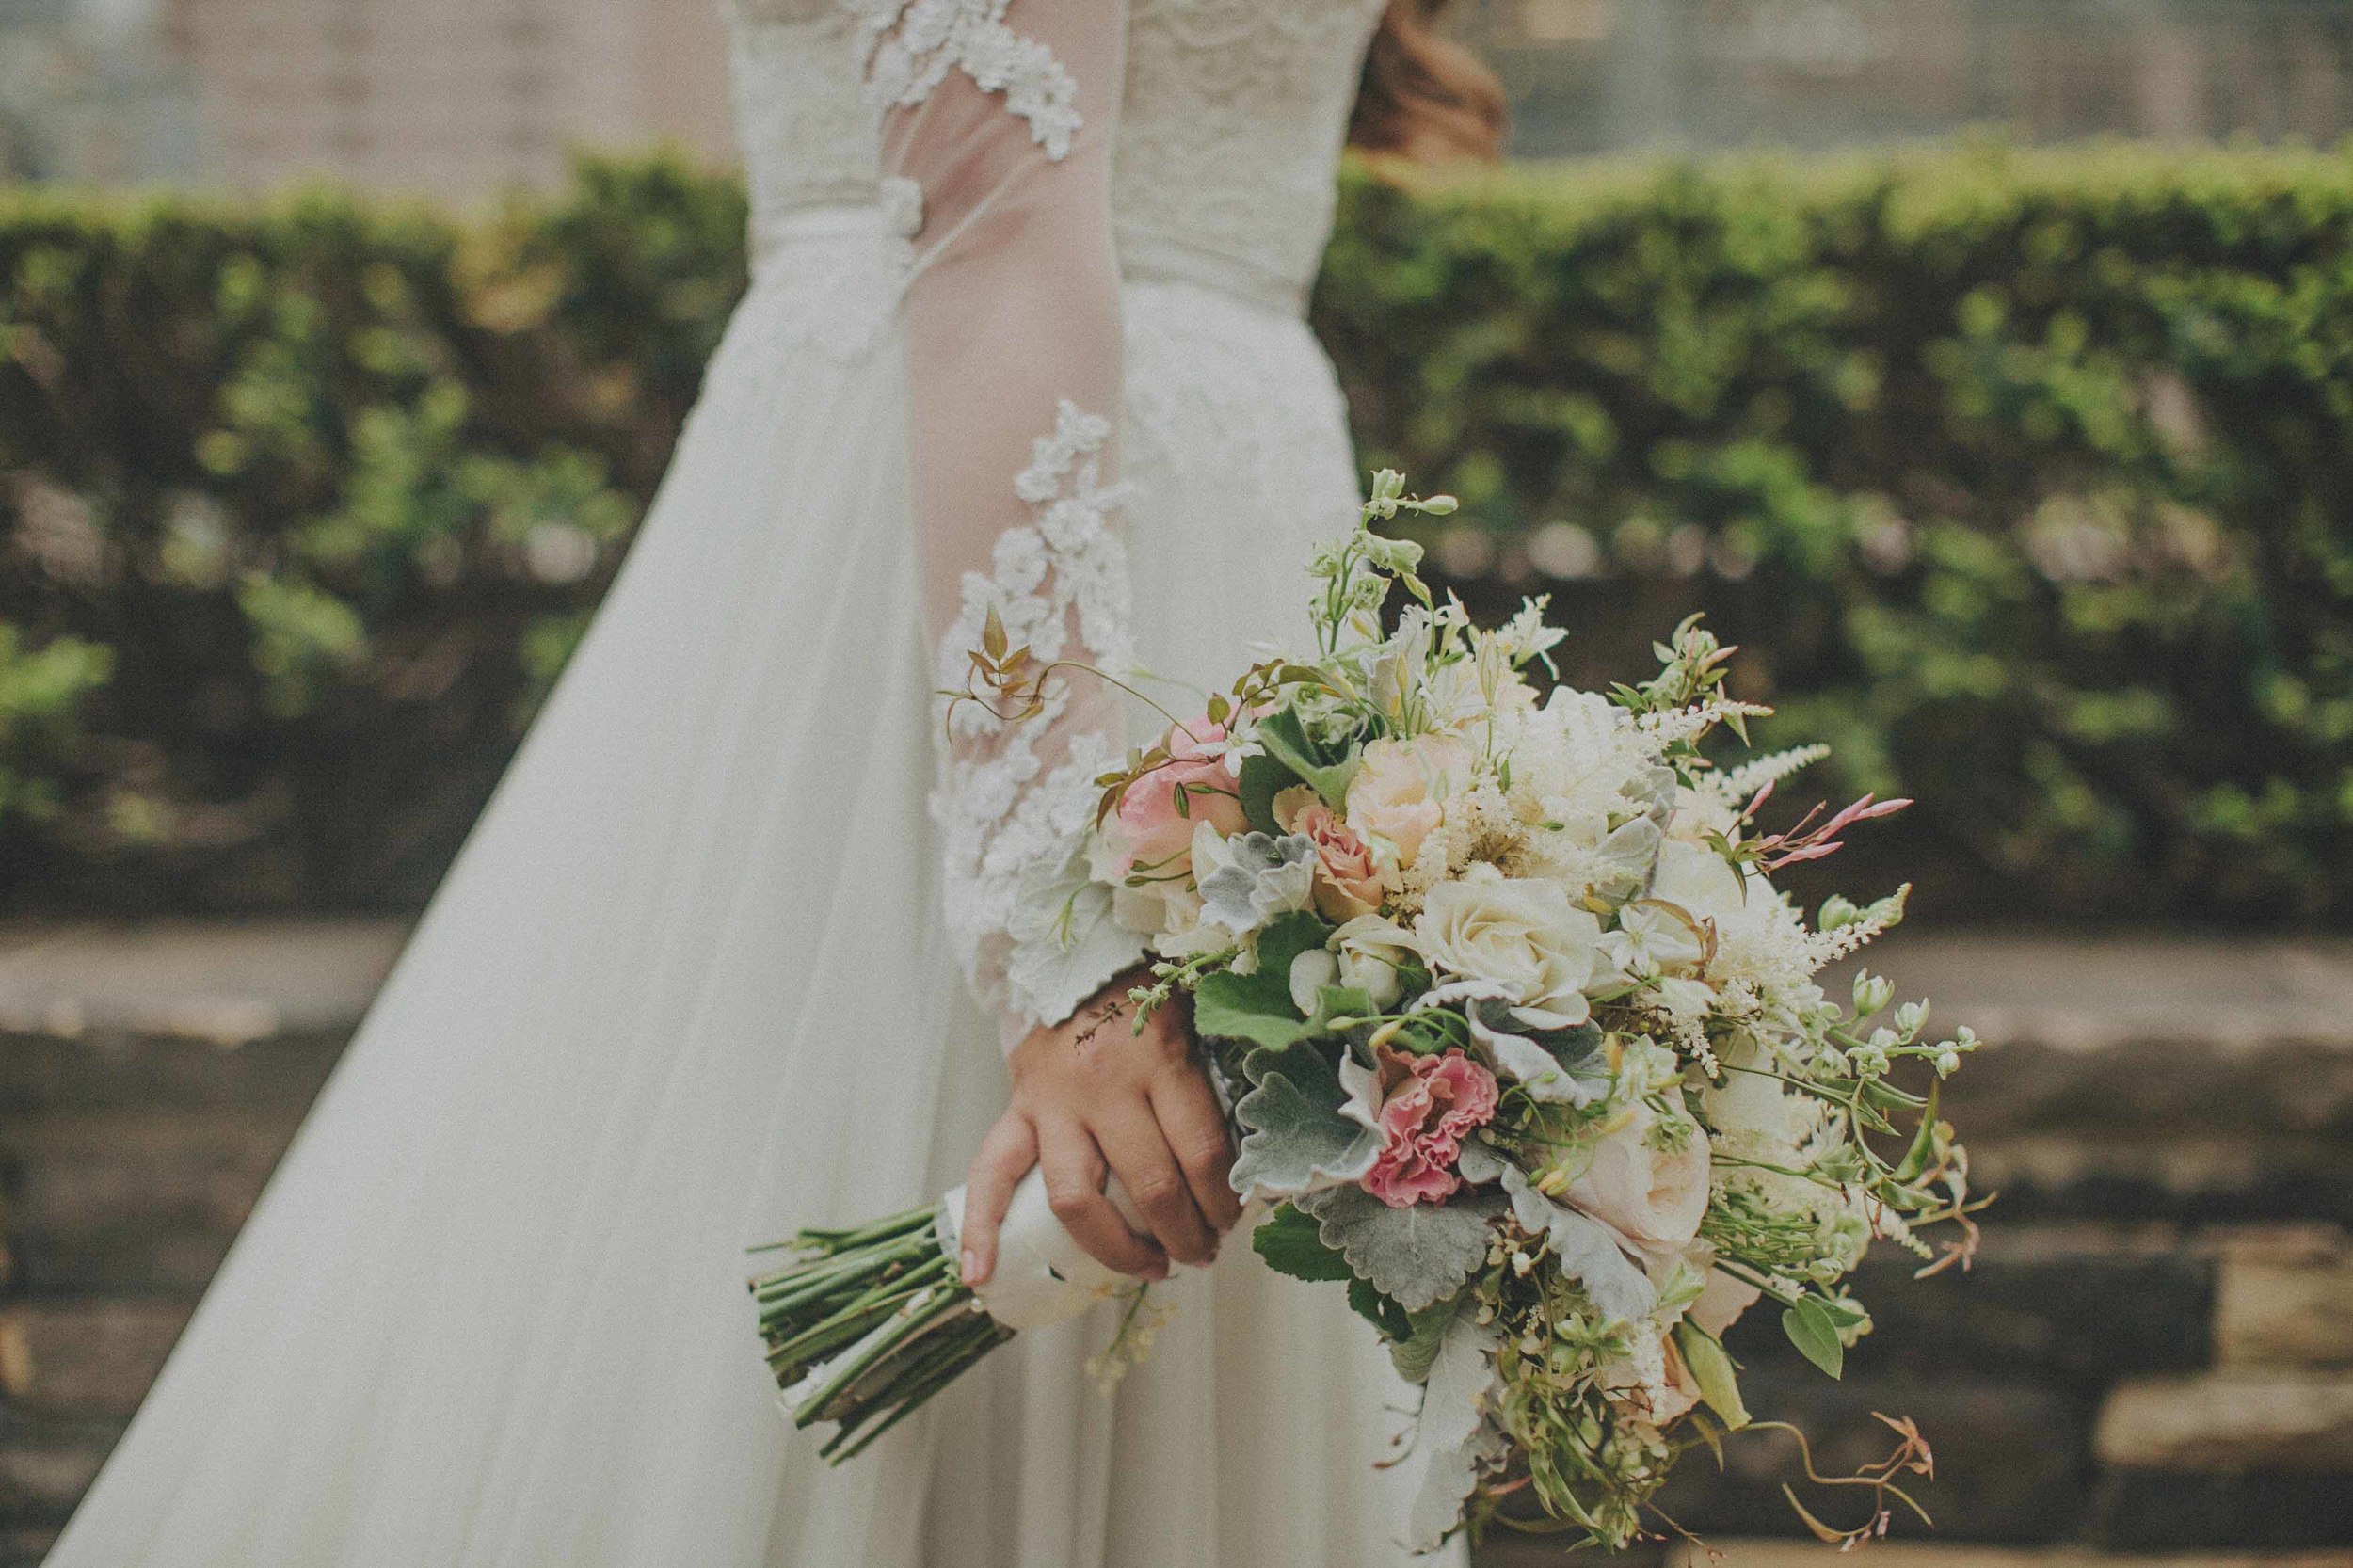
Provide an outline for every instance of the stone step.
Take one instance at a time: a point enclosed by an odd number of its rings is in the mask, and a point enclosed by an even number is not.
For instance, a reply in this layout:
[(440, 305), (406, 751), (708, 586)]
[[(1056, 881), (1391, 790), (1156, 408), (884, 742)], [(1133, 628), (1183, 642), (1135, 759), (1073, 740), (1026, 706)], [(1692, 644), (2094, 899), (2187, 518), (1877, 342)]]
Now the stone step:
[(2096, 1537), (2117, 1546), (2137, 1549), (2222, 1544), (2293, 1546), (2353, 1544), (2353, 1373), (2294, 1368), (2230, 1368), (2180, 1377), (2129, 1379), (2107, 1397), (2095, 1428), (2093, 1453), (2101, 1472), (2094, 1505)]
[(2338, 1227), (2306, 1225), (2244, 1233), (2233, 1238), (2223, 1251), (2215, 1324), (2217, 1361), (2232, 1368), (2279, 1367), (2353, 1368), (2353, 1241)]
[(407, 936), (407, 922), (396, 920), (162, 920), (126, 924), (21, 924), (0, 928), (0, 1032), (64, 1037), (143, 1036), (197, 1040), (228, 1047), (278, 1037), (348, 1032), (379, 987)]
[(1928, 997), (1939, 1034), (1966, 1022), (1991, 1044), (1986, 1053), (1947, 1085), (1945, 1108), (1961, 1128), (1999, 1129), (2006, 1138), (2053, 1128), (2099, 1131), (2135, 1128), (2290, 1137), (2353, 1133), (2353, 939), (2234, 940), (2202, 936), (2089, 937), (2062, 933), (1926, 932), (1901, 927), (1865, 953), (1862, 963), (1894, 981), (1898, 1000)]
[(8, 1528), (0, 1527), (0, 1568), (40, 1568), (61, 1533), (57, 1528), (39, 1527)]
[[(2235, 1551), (2119, 1555), (2079, 1546), (2004, 1548), (1973, 1544), (1890, 1539), (1871, 1544), (1862, 1560), (1878, 1568), (2347, 1568), (2348, 1557), (2344, 1551)], [(1473, 1553), (1475, 1568), (1562, 1568), (1562, 1564), (1610, 1564), (1614, 1568), (1825, 1568), (1845, 1560), (1816, 1543), (1731, 1537), (1638, 1548), (1622, 1554), (1567, 1556), (1558, 1543), (1537, 1538), (1522, 1540), (1497, 1536)]]
[[(1874, 1328), (1849, 1355), (1853, 1370), (1874, 1376), (1964, 1377), (1991, 1370), (2063, 1388), (2092, 1391), (2123, 1375), (2200, 1369), (2209, 1365), (2219, 1247), (2213, 1238), (2169, 1224), (2010, 1223), (1995, 1209), (1972, 1265), (1916, 1279), (1917, 1259), (1887, 1244), (1876, 1246), (1852, 1279), (1852, 1290), (1873, 1314)], [(1770, 1312), (1759, 1310), (1737, 1326), (1729, 1348), (1752, 1368), (1797, 1373), (1804, 1367)]]
[(0, 1309), (0, 1393), (13, 1411), (38, 1416), (126, 1418), (136, 1410), (186, 1323), (193, 1304), (163, 1299), (101, 1299), (88, 1300), (25, 1300)]
[[(1756, 1419), (1785, 1421), (1806, 1433), (1820, 1475), (1842, 1476), (1885, 1457), (1895, 1439), (1875, 1413), (1914, 1419), (1936, 1453), (1937, 1477), (1909, 1488), (1934, 1519), (1936, 1538), (1954, 1541), (2053, 1542), (2076, 1538), (2084, 1522), (2096, 1397), (2007, 1374), (1964, 1378), (1881, 1373), (1853, 1365), (1835, 1382), (1808, 1367), (1791, 1370), (1751, 1364), (1740, 1378), (1744, 1400)], [(1688, 1456), (1660, 1496), (1664, 1515), (1698, 1534), (1804, 1534), (1782, 1490), (1793, 1483), (1809, 1508), (1842, 1527), (1863, 1507), (1852, 1489), (1806, 1487), (1799, 1444), (1785, 1432), (1760, 1431), (1737, 1434), (1725, 1443), (1722, 1472), (1705, 1452)]]
[(103, 1420), (43, 1418), (14, 1410), (0, 1409), (0, 1531), (35, 1531), (62, 1525), (96, 1476), (121, 1431), (121, 1423)]
[(299, 1122), (302, 1104), (275, 1101), (254, 1106), (85, 1110), (0, 1117), (0, 1163), (7, 1175), (8, 1240), (15, 1282), (25, 1292), (68, 1294), (148, 1293), (192, 1295), (204, 1288)]
[(105, 1106), (307, 1104), (388, 972), (406, 932), (397, 921), (163, 922), (134, 926), (19, 927), (0, 932), (0, 1112)]
[[(2035, 1217), (2108, 1221), (2164, 1220), (2213, 1224), (2324, 1219), (2353, 1215), (2353, 1139), (2341, 1134), (2288, 1135), (2125, 1126), (2019, 1132), (1985, 1116), (1956, 1112), (1969, 1148), (1973, 1187), (2001, 1195), (1993, 1218), (1999, 1224)], [(2001, 1062), (1991, 1055), (1981, 1066)]]
[(2185, 1376), (2137, 1378), (2122, 1382), (2108, 1395), (2098, 1426), (2094, 1450), (2104, 1465), (2180, 1474), (2227, 1474), (2255, 1471), (2307, 1472), (2336, 1476), (2353, 1493), (2353, 1373), (2295, 1368), (2227, 1368)]
[(2264, 1547), (2281, 1550), (2332, 1549), (2329, 1562), (2353, 1566), (2353, 1490), (2341, 1476), (2271, 1472), (2189, 1477), (2170, 1472), (2114, 1470), (2103, 1472), (2096, 1480), (2089, 1536), (2120, 1553)]

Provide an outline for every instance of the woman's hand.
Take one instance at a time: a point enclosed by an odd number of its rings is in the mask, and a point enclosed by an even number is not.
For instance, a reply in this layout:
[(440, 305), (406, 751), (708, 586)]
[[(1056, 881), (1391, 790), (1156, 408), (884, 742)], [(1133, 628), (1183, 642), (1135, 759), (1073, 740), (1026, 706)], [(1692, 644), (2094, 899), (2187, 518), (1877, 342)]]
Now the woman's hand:
[[(1014, 1085), (1010, 1106), (984, 1140), (969, 1170), (959, 1270), (967, 1285), (984, 1284), (995, 1270), (999, 1228), (1015, 1190), (1034, 1165), (1041, 1168), (1052, 1212), (1084, 1251), (1112, 1270), (1151, 1280), (1165, 1278), (1172, 1260), (1199, 1265), (1214, 1259), (1218, 1238), (1240, 1218), (1240, 1204), (1226, 1182), (1232, 1155), (1220, 1103), (1194, 1056), (1181, 1004), (1163, 1006), (1136, 1033), (1127, 993), (1135, 980), (1116, 979), (1064, 1024), (1034, 1030), (1008, 1057)], [(1104, 1193), (1106, 1173), (1116, 1176), (1151, 1231), (1148, 1238), (1137, 1235)]]

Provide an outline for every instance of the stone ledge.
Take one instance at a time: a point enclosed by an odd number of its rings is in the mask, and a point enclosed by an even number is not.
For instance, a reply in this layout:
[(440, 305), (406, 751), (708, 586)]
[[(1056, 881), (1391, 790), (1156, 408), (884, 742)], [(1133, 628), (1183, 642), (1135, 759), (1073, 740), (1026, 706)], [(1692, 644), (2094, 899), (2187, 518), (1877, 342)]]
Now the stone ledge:
[(348, 1033), (391, 969), (409, 929), (404, 920), (166, 920), (130, 924), (15, 925), (0, 929), (0, 1032), (67, 1038), (117, 1035), (184, 1039), (232, 1047), (283, 1034)]
[(62, 1524), (94, 1479), (121, 1432), (118, 1423), (44, 1420), (10, 1411), (0, 1414), (0, 1521), (12, 1528)]
[[(1895, 1441), (1874, 1412), (1914, 1418), (1937, 1453), (1937, 1479), (1908, 1487), (1935, 1521), (1937, 1537), (1957, 1541), (2054, 1542), (2072, 1538), (2082, 1524), (2094, 1400), (2034, 1378), (1888, 1375), (1855, 1363), (1835, 1382), (1810, 1367), (1765, 1366), (1761, 1355), (1740, 1374), (1745, 1402), (1760, 1420), (1786, 1420), (1807, 1433), (1819, 1473), (1841, 1476), (1884, 1457)], [(1759, 1431), (1726, 1441), (1722, 1472), (1703, 1453), (1680, 1465), (1660, 1497), (1664, 1513), (1701, 1535), (1803, 1532), (1782, 1490), (1794, 1481), (1808, 1504), (1843, 1524), (1863, 1507), (1849, 1491), (1826, 1496), (1805, 1486), (1796, 1440), (1782, 1432)], [(1737, 1360), (1778, 1329), (1769, 1321), (1732, 1348)]]
[(2271, 1227), (2235, 1237), (2224, 1249), (2219, 1276), (2215, 1328), (2217, 1358), (2229, 1367), (2353, 1367), (2353, 1241), (2337, 1226)]
[[(2113, 1224), (2005, 1222), (1997, 1206), (1973, 1266), (1915, 1281), (1916, 1260), (1890, 1246), (1876, 1247), (1852, 1282), (1856, 1294), (1872, 1309), (1877, 1326), (1849, 1355), (1849, 1375), (1966, 1379), (1997, 1368), (2004, 1378), (2042, 1380), (2056, 1387), (2093, 1390), (2122, 1375), (2202, 1369), (2210, 1363), (2217, 1257), (2211, 1240), (2170, 1224)], [(1801, 1377), (1805, 1367), (1783, 1336), (1774, 1314), (1759, 1312), (1735, 1329), (1731, 1348), (1743, 1364)]]
[(2052, 932), (1933, 931), (1901, 928), (1865, 952), (1862, 962), (1895, 980), (1898, 1000), (1924, 995), (1935, 1001), (1943, 1027), (1967, 1021), (1989, 1039), (2030, 1042), (2052, 1051), (2094, 1054), (2137, 1041), (2188, 1042), (2226, 1057), (2296, 1044), (2353, 1052), (2353, 937), (2251, 939), (2157, 933), (2101, 937)]
[(101, 1300), (23, 1302), (0, 1311), (0, 1388), (13, 1407), (37, 1415), (129, 1417), (158, 1373), (194, 1307), (190, 1301)]
[(2317, 1473), (2265, 1473), (2195, 1475), (2152, 1470), (2105, 1471), (2095, 1481), (2091, 1538), (2115, 1550), (2160, 1552), (2200, 1548), (2335, 1548), (2334, 1563), (2353, 1564), (2353, 1490), (2342, 1476)]
[(2104, 1467), (2196, 1475), (2234, 1475), (2259, 1472), (2343, 1476), (2347, 1492), (2353, 1493), (2353, 1374), (2233, 1368), (2181, 1377), (2136, 1378), (2118, 1384), (2104, 1404), (2095, 1431), (2094, 1453)]
[(303, 1102), (296, 1100), (241, 1107), (168, 1106), (39, 1112), (0, 1118), (0, 1148), (8, 1158), (8, 1244), (18, 1288), (30, 1294), (194, 1294), (202, 1288), (249, 1210), (299, 1120)]
[(1612, 1568), (1830, 1568), (1858, 1560), (1877, 1568), (2346, 1568), (2348, 1555), (2340, 1551), (2223, 1551), (2187, 1554), (2118, 1555), (2079, 1547), (2005, 1548), (1969, 1544), (1890, 1540), (1873, 1543), (1860, 1559), (1836, 1553), (1812, 1541), (1707, 1539), (1698, 1547), (1680, 1544), (1604, 1556), (1567, 1556), (1556, 1542), (1496, 1538), (1473, 1554), (1475, 1568), (1561, 1568), (1563, 1563), (1609, 1564)]

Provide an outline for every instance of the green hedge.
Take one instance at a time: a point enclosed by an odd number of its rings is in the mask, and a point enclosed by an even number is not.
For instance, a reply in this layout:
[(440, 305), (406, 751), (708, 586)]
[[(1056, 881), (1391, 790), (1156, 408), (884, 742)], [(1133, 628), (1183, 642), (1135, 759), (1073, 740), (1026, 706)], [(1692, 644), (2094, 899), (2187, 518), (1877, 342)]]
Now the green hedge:
[(1525, 174), (1423, 200), (1356, 186), (1325, 276), (1318, 315), (1348, 383), (1365, 455), (1463, 495), (1467, 512), (1516, 540), (1563, 520), (1584, 528), (1609, 575), (1555, 594), (1600, 669), (1632, 667), (1651, 630), (1698, 607), (1747, 648), (1748, 693), (1782, 708), (1769, 732), (1834, 742), (1841, 783), (1919, 799), (1884, 857), (1937, 867), (1928, 894), (1985, 915), (2059, 912), (2289, 921), (2353, 913), (2353, 156), (2105, 148), (2038, 154), (1966, 152), (1805, 167), (1770, 162)]
[[(1474, 599), (1550, 587), (1580, 675), (1625, 672), (1657, 628), (1699, 606), (1748, 648), (1748, 688), (1841, 749), (1831, 787), (1901, 790), (1923, 804), (1878, 840), (1886, 862), (1928, 867), (1930, 902), (1991, 911), (2343, 920), (2353, 894), (2353, 160), (2316, 153), (2112, 150), (2027, 154), (1971, 152), (1842, 163), (1534, 169), (1418, 195), (1353, 180), (1315, 312), (1351, 393), (1365, 456), (1461, 494), (1487, 535), (1436, 540)], [(740, 193), (730, 184), (645, 162), (588, 166), (564, 199), (470, 226), (318, 193), (265, 209), (10, 196), (0, 216), (0, 900), (20, 905), (331, 906), (412, 904), (428, 889), (603, 584), (651, 486), (742, 276)]]

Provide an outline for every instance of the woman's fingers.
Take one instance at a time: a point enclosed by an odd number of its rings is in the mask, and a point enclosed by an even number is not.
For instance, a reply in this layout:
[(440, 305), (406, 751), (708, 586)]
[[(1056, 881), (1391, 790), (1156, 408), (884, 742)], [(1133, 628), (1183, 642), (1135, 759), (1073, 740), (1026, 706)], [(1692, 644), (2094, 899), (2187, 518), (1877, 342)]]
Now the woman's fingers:
[(999, 1231), (1016, 1188), (1038, 1161), (1037, 1135), (1028, 1119), (1015, 1111), (1001, 1116), (984, 1142), (968, 1171), (960, 1245), (959, 1273), (968, 1288), (982, 1285), (994, 1273)]
[(1215, 1093), (1203, 1074), (1191, 1068), (1160, 1076), (1151, 1090), (1151, 1105), (1168, 1146), (1173, 1150), (1196, 1206), (1208, 1224), (1222, 1236), (1240, 1220), (1241, 1204), (1227, 1181), (1234, 1156), (1224, 1113)]
[(1054, 1120), (1041, 1123), (1037, 1129), (1040, 1166), (1051, 1211), (1080, 1248), (1110, 1269), (1133, 1276), (1156, 1280), (1166, 1277), (1169, 1261), (1159, 1246), (1136, 1235), (1103, 1192), (1106, 1163), (1093, 1135), (1076, 1121)]
[(1217, 1237), (1197, 1206), (1186, 1177), (1148, 1101), (1140, 1097), (1097, 1115), (1093, 1128), (1097, 1145), (1160, 1247), (1176, 1261), (1200, 1266), (1214, 1259)]

